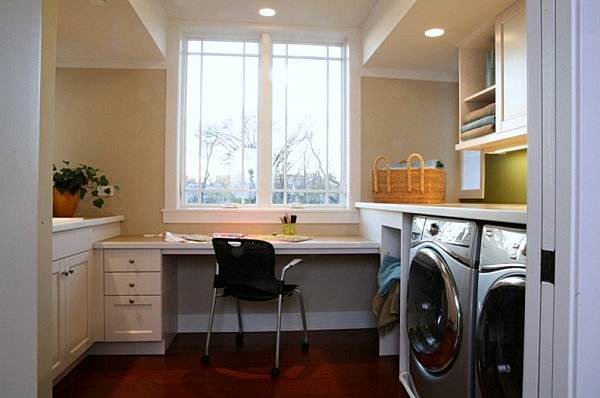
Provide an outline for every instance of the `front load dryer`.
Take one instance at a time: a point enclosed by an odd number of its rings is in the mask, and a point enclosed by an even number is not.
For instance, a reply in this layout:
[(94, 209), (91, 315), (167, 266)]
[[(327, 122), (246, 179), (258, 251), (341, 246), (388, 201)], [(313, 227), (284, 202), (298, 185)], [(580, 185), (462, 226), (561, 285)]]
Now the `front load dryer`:
[(413, 219), (406, 309), (407, 331), (410, 349), (409, 360), (410, 382), (406, 382), (406, 375), (401, 378), (410, 395), (422, 398), (472, 398), (474, 394), (474, 356), (473, 347), (475, 299), (477, 276), (476, 262), (479, 246), (478, 226), (472, 221), (417, 216)]
[(476, 349), (476, 397), (491, 398), (522, 398), (523, 367), (523, 348), (525, 301), (526, 261), (526, 231), (522, 229), (510, 228), (499, 226), (485, 225), (482, 230), (479, 272), (478, 279)]

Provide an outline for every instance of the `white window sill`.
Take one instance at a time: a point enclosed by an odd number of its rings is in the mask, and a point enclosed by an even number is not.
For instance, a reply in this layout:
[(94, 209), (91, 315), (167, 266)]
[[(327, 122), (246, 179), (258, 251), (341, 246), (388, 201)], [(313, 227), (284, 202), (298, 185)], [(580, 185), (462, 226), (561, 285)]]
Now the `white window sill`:
[(233, 223), (238, 224), (275, 224), (280, 223), (279, 217), (285, 213), (298, 215), (298, 223), (309, 224), (346, 224), (359, 223), (358, 209), (300, 209), (292, 208), (270, 209), (230, 208), (221, 208), (217, 209), (211, 208), (209, 209), (163, 209), (163, 223), (212, 223), (229, 224)]

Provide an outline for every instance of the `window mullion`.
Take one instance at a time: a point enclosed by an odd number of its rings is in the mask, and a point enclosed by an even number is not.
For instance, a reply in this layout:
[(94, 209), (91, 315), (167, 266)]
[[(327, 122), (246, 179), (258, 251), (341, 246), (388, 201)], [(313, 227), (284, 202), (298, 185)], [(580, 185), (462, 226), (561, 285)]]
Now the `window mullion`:
[(258, 157), (257, 190), (257, 203), (258, 207), (269, 207), (270, 203), (272, 174), (271, 161), (272, 142), (271, 138), (272, 124), (272, 86), (271, 82), (272, 54), (272, 41), (269, 33), (262, 33), (261, 38), (260, 63), (260, 94), (259, 111), (260, 125), (258, 137)]

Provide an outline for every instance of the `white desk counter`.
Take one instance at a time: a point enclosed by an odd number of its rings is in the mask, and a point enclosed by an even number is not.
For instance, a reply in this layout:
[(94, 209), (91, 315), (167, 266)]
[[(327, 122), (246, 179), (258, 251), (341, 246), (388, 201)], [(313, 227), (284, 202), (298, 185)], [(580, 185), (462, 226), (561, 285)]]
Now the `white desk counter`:
[(433, 204), (429, 205), (423, 204), (394, 204), (363, 202), (356, 202), (355, 207), (359, 209), (377, 210), (402, 213), (455, 218), (486, 221), (493, 222), (501, 222), (519, 224), (526, 224), (527, 220), (527, 206), (523, 204), (501, 204), (451, 203)]
[[(302, 255), (307, 254), (379, 254), (379, 242), (358, 236), (319, 236), (302, 242), (290, 242), (272, 241), (276, 254)], [(94, 249), (160, 249), (163, 255), (183, 255), (187, 254), (204, 255), (214, 254), (211, 242), (166, 242), (160, 237), (146, 237), (139, 235), (124, 235), (94, 243)]]

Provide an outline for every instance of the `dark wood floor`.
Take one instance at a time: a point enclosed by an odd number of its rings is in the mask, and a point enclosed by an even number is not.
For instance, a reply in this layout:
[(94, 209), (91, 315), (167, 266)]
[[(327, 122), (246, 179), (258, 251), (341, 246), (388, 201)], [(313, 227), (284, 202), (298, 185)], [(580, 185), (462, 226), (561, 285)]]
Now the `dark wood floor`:
[(378, 357), (378, 336), (375, 329), (364, 330), (314, 331), (309, 333), (309, 351), (301, 351), (302, 337), (301, 332), (286, 332), (282, 334), (279, 378), (273, 378), (269, 375), (274, 359), (274, 333), (245, 333), (243, 346), (236, 346), (233, 333), (214, 333), (211, 345), (210, 365), (202, 365), (200, 359), (204, 351), (205, 334), (179, 334), (165, 356), (88, 356), (53, 389), (54, 398), (79, 397), (127, 398), (184, 397), (329, 397), (384, 397), (407, 398), (398, 379), (398, 356)]

